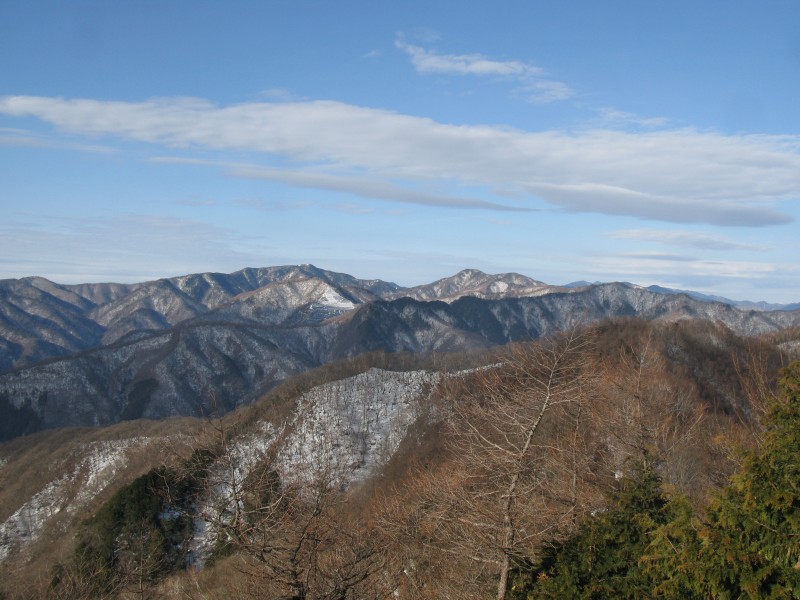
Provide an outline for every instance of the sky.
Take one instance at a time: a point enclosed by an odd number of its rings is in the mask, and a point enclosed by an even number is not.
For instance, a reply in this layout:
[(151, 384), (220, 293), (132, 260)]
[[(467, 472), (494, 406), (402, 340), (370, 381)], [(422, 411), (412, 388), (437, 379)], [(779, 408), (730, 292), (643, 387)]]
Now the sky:
[(800, 1), (507, 0), (501, 2), (305, 0), (0, 0), (0, 279), (39, 275), (60, 283), (141, 281), (190, 273), (305, 263), (358, 276), (417, 286), (471, 267), (490, 273), (517, 272), (554, 285), (577, 281), (621, 281), (699, 291), (739, 299), (800, 302)]

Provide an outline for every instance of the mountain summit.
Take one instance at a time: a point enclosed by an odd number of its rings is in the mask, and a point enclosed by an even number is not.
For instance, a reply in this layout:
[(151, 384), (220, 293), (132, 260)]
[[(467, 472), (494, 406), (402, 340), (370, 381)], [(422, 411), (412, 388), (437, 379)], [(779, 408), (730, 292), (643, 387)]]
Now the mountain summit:
[(0, 281), (0, 440), (49, 427), (108, 424), (131, 419), (206, 414), (252, 403), (272, 387), (300, 372), (368, 352), (400, 352), (421, 353), (481, 350), (517, 341), (527, 341), (608, 318), (634, 317), (665, 321), (696, 319), (710, 320), (744, 336), (800, 325), (800, 311), (744, 311), (722, 302), (709, 302), (678, 293), (664, 293), (629, 284), (596, 284), (575, 288), (552, 286), (515, 273), (492, 275), (470, 269), (432, 283), (408, 289), (379, 280), (364, 280), (306, 265), (243, 270), (232, 274), (204, 273), (129, 285), (109, 284), (59, 285), (40, 278)]
[(402, 290), (391, 295), (395, 298), (407, 297), (422, 301), (429, 301), (438, 300), (448, 302), (452, 302), (464, 296), (470, 296), (485, 299), (493, 299), (515, 297), (537, 296), (558, 291), (564, 291), (564, 288), (549, 285), (516, 273), (508, 273), (492, 275), (473, 269), (465, 269), (450, 277), (444, 278), (431, 283)]

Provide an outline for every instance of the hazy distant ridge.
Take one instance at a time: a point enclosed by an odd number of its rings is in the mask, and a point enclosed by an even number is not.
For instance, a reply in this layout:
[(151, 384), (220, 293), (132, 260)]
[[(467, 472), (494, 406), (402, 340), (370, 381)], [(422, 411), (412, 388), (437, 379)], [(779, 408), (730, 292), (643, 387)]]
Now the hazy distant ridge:
[(701, 301), (684, 294), (659, 292), (623, 283), (558, 288), (514, 274), (490, 275), (468, 270), (426, 286), (406, 290), (378, 280), (366, 281), (308, 266), (249, 269), (229, 275), (200, 274), (128, 286), (59, 286), (38, 278), (0, 282), (4, 365), (47, 360), (0, 375), (0, 408), (10, 415), (4, 437), (45, 427), (105, 424), (133, 418), (204, 414), (213, 403), (226, 410), (251, 402), (273, 385), (304, 370), (367, 351), (443, 352), (479, 349), (542, 336), (607, 318), (634, 317), (663, 320), (706, 319), (721, 323), (740, 334), (752, 335), (800, 325), (800, 311), (742, 311), (726, 303)]

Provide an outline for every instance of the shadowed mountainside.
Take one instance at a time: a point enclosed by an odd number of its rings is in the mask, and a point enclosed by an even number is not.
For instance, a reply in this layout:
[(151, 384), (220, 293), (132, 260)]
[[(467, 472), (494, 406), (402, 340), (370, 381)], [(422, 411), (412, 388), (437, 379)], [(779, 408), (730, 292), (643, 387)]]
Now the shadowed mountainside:
[[(240, 295), (200, 315), (156, 331), (132, 331), (113, 343), (0, 375), (0, 405), (5, 423), (0, 440), (48, 427), (109, 424), (129, 419), (208, 414), (212, 403), (226, 410), (247, 404), (284, 379), (305, 370), (370, 351), (426, 353), (485, 349), (511, 342), (534, 340), (557, 332), (609, 318), (631, 317), (667, 321), (699, 319), (720, 323), (740, 335), (756, 335), (800, 325), (800, 312), (740, 311), (726, 304), (702, 302), (683, 295), (664, 295), (626, 284), (606, 284), (539, 296), (490, 300), (464, 296), (452, 302), (423, 302), (407, 298), (388, 301), (375, 299), (370, 291), (355, 285), (332, 285), (327, 279), (294, 277)], [(188, 303), (159, 305), (162, 315), (173, 315), (192, 308)], [(171, 282), (159, 282), (158, 289), (173, 286)], [(210, 287), (196, 296), (208, 299)]]

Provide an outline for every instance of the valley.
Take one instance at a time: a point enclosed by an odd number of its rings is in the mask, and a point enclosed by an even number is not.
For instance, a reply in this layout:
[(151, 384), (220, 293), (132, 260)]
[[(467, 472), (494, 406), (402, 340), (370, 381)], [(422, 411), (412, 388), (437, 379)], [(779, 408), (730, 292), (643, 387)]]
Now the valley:
[[(748, 466), (741, 453), (766, 451), (776, 394), (792, 394), (778, 375), (800, 358), (800, 314), (787, 310), (750, 310), (620, 283), (557, 288), (511, 274), (492, 276), (471, 270), (405, 294), (396, 286), (302, 266), (251, 270), (228, 276), (206, 274), (129, 286), (63, 288), (40, 280), (5, 283), (15, 295), (4, 309), (11, 316), (27, 305), (30, 319), (3, 330), (8, 344), (54, 354), (36, 363), (10, 368), (0, 376), (5, 441), (0, 448), (0, 591), (7, 598), (227, 598), (234, 589), (243, 597), (362, 598), (446, 598), (454, 588), (464, 598), (488, 597), (499, 585), (507, 599), (536, 597), (540, 572), (554, 578), (548, 551), (581, 539), (583, 528), (601, 526), (596, 516), (628, 510), (619, 498), (628, 490), (651, 494), (654, 502), (685, 502), (704, 511), (710, 495), (729, 492), (729, 477)], [(628, 580), (657, 586), (661, 573), (635, 571)], [(708, 535), (725, 535), (703, 520)], [(16, 360), (33, 361), (34, 354), (19, 353)], [(699, 562), (688, 546), (685, 561)], [(634, 545), (626, 552), (654, 552)]]

